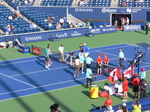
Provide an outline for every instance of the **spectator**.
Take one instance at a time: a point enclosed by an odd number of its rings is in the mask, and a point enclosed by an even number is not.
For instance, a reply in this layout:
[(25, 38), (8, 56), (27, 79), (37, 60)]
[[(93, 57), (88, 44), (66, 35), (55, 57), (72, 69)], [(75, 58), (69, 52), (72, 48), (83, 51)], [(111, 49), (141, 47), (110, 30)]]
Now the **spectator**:
[(78, 23), (75, 23), (75, 28), (79, 28), (79, 27)]
[(74, 28), (74, 26), (71, 22), (71, 24), (69, 24), (69, 28)]
[(35, 23), (30, 23), (30, 28), (32, 29), (36, 29), (37, 27)]
[(21, 44), (17, 38), (18, 37), (14, 37), (13, 42), (13, 47), (17, 47), (18, 45), (22, 45)]
[(52, 23), (48, 23), (48, 25), (51, 29), (53, 26), (53, 24)]
[(8, 18), (8, 20), (12, 21), (13, 20), (13, 16), (11, 14)]
[(57, 21), (56, 28), (58, 30), (62, 29), (61, 24), (58, 22)]
[(85, 4), (84, 0), (80, 0), (79, 5), (81, 7), (85, 5)]
[[(134, 101), (132, 105), (133, 109), (132, 112), (141, 112), (141, 109), (142, 107), (139, 101), (137, 100), (138, 101)], [(134, 104), (135, 102), (135, 106)]]
[(24, 4), (27, 5), (28, 3), (28, 1), (26, 0), (24, 0)]
[(128, 108), (126, 107), (126, 103), (124, 103), (123, 102), (122, 107), (123, 112), (128, 112)]
[(64, 17), (63, 17), (61, 18), (60, 18), (59, 22), (62, 26), (64, 23)]
[(51, 112), (62, 112), (58, 110), (59, 104), (56, 103), (50, 106), (50, 108)]
[(147, 97), (146, 96), (147, 81), (144, 79), (142, 79), (140, 83), (140, 99)]
[(6, 35), (9, 35), (11, 31), (11, 29), (10, 25), (8, 25), (5, 27), (5, 31)]
[(10, 28), (10, 34), (14, 34), (14, 31), (15, 27), (11, 25)]
[(118, 106), (117, 109), (117, 111), (115, 112), (123, 112), (122, 108), (120, 107), (122, 106)]
[(142, 71), (140, 75), (140, 78), (141, 80), (146, 78), (146, 75), (145, 68), (142, 68), (141, 71)]

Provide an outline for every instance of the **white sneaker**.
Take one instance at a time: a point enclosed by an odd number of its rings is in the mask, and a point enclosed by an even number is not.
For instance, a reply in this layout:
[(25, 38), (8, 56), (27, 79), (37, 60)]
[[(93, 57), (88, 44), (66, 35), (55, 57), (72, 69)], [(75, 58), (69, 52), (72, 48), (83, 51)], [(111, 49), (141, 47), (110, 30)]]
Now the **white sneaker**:
[(84, 73), (82, 70), (82, 75)]
[(52, 66), (50, 65), (49, 63), (48, 67)]
[(126, 102), (128, 100), (123, 99), (122, 101)]

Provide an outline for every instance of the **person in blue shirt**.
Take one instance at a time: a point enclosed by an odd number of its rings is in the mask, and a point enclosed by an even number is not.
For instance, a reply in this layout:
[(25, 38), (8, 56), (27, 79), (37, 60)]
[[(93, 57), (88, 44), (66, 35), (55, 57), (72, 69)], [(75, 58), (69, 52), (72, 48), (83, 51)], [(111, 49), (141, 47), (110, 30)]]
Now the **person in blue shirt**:
[(89, 82), (91, 87), (93, 74), (91, 68), (88, 66), (86, 70), (86, 88), (88, 88), (88, 84)]
[(140, 69), (143, 71), (141, 73), (140, 76), (141, 81), (142, 79), (146, 79), (146, 75), (145, 68)]
[(86, 67), (92, 68), (91, 65), (93, 61), (93, 60), (90, 56), (89, 54), (85, 60), (86, 63)]
[(50, 44), (48, 44), (46, 49), (45, 52), (45, 57), (46, 63), (45, 68), (49, 70), (51, 68), (49, 68), (51, 63), (50, 62), (50, 56), (51, 52), (50, 48)]
[(123, 60), (125, 60), (123, 51), (121, 50), (123, 49), (118, 50), (120, 51), (119, 54), (118, 59), (119, 57), (119, 64), (121, 68), (122, 66), (125, 70), (125, 66), (122, 64)]
[(83, 47), (85, 58), (89, 55), (89, 48), (86, 44), (85, 42)]
[(79, 58), (83, 53), (84, 55), (84, 51), (82, 43), (80, 43), (79, 47), (78, 51), (79, 49)]

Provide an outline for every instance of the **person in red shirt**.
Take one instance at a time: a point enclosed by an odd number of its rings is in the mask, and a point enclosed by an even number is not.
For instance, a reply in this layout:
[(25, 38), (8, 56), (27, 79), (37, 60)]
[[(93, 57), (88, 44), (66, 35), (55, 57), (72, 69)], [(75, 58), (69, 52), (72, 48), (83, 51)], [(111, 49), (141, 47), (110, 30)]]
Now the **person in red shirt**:
[(128, 90), (129, 92), (128, 87), (128, 82), (127, 77), (124, 77), (124, 81), (122, 83), (123, 87), (124, 99), (121, 101), (127, 101), (128, 95)]
[(108, 59), (107, 54), (104, 54), (104, 62), (103, 60), (104, 64), (103, 68), (104, 66), (104, 74), (108, 74), (108, 69), (109, 57)]
[(100, 57), (100, 53), (99, 53), (97, 58), (96, 61), (97, 74), (98, 75), (100, 75), (102, 72), (102, 68), (101, 70), (102, 66), (102, 58)]
[(132, 81), (133, 85), (133, 89), (134, 95), (133, 99), (138, 98), (139, 87), (140, 83), (140, 78), (138, 76), (140, 75), (136, 74), (135, 76), (136, 76)]
[(94, 106), (93, 110), (97, 110), (101, 109), (106, 108), (109, 106), (112, 106), (112, 98), (111, 100), (110, 95), (108, 95), (106, 100), (105, 101), (104, 105), (102, 106), (97, 107), (95, 108)]

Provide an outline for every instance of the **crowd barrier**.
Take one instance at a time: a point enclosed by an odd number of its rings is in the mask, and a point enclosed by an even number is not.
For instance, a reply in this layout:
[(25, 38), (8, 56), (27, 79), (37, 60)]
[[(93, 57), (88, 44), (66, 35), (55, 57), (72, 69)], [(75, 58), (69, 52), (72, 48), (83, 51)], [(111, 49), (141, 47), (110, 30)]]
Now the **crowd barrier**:
[[(142, 111), (150, 110), (150, 97), (145, 97), (147, 98), (139, 99), (140, 103), (142, 106)], [(126, 102), (127, 107), (129, 112), (132, 112), (133, 107), (132, 109), (132, 107), (133, 101), (129, 102)], [(118, 111), (117, 110), (117, 108), (119, 105), (123, 105), (121, 104), (113, 106), (113, 108), (114, 112)], [(103, 112), (106, 110), (104, 109), (99, 109), (101, 110), (90, 111), (93, 112)], [(124, 103), (124, 102), (123, 101), (123, 103)]]
[[(89, 28), (88, 27), (86, 28), (77, 28), (71, 29), (59, 30), (44, 32), (31, 33), (27, 34), (14, 35), (10, 36), (6, 36), (0, 37), (0, 42), (5, 42), (5, 40), (7, 37), (9, 41), (12, 41), (15, 35), (18, 39), (19, 39), (21, 43), (27, 43), (41, 41), (45, 41), (50, 39), (51, 38), (51, 34), (52, 35), (59, 38), (59, 39), (66, 38), (76, 37), (85, 36), (86, 33), (89, 32)], [(98, 28), (90, 29), (91, 32), (95, 34), (99, 34), (108, 33), (117, 32), (116, 28), (113, 26), (108, 27)]]

